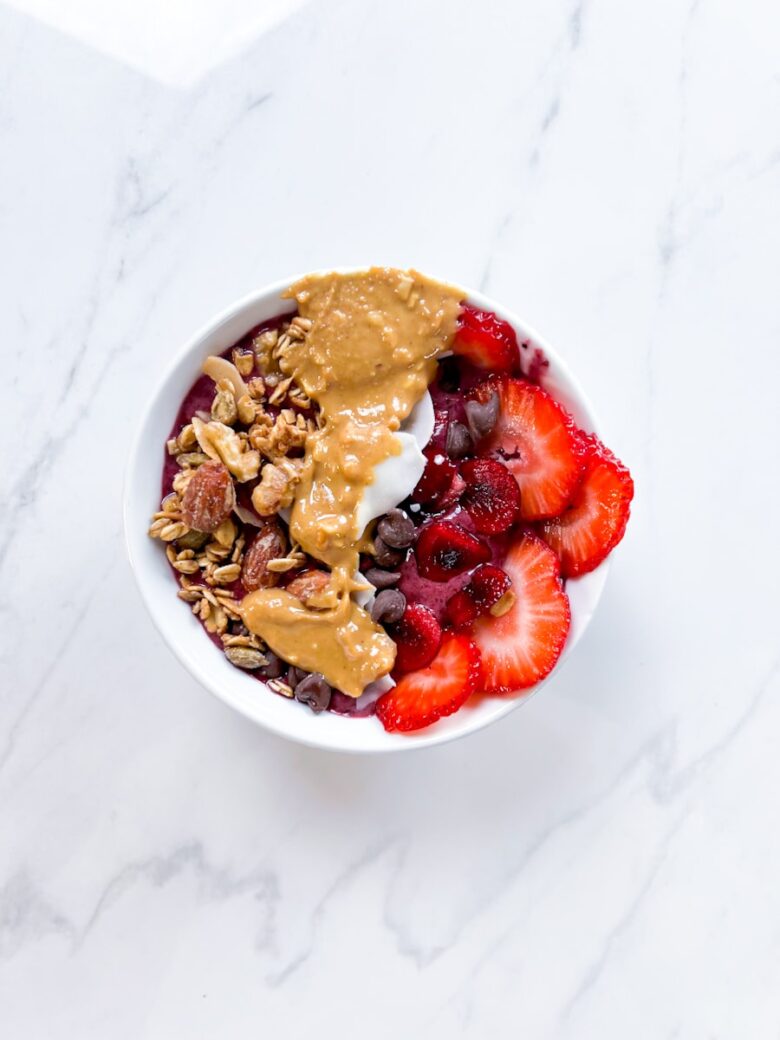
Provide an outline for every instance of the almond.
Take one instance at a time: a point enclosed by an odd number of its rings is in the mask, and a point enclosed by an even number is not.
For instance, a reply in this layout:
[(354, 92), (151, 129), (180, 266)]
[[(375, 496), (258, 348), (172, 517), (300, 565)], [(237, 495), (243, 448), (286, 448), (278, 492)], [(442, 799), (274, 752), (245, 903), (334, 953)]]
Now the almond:
[(271, 587), (277, 583), (279, 575), (268, 570), (268, 561), (285, 556), (287, 551), (287, 540), (280, 524), (275, 518), (267, 518), (259, 529), (251, 544), (245, 553), (241, 576), (243, 586), (248, 591)]
[(199, 466), (190, 479), (182, 497), (182, 519), (188, 527), (201, 532), (213, 532), (229, 517), (235, 503), (235, 493), (232, 478), (226, 467), (221, 462), (210, 460)]
[(330, 582), (330, 573), (316, 569), (307, 569), (294, 578), (286, 587), (287, 591), (298, 598), (305, 604), (314, 595), (324, 590)]

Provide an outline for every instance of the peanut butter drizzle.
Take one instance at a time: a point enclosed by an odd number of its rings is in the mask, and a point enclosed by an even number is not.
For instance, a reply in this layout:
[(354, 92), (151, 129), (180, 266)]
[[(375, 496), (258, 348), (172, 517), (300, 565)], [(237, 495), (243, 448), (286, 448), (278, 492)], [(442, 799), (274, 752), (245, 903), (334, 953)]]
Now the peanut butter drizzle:
[(372, 483), (375, 466), (401, 449), (395, 434), (434, 377), (437, 357), (448, 348), (454, 335), (462, 292), (418, 274), (386, 268), (375, 268), (359, 273), (311, 275), (300, 280), (284, 294), (297, 300), (299, 313), (313, 322), (305, 340), (292, 343), (280, 364), (320, 407), (321, 428), (308, 437), (302, 480), (296, 490), (290, 521), (290, 534), (309, 554), (332, 569), (331, 582), (318, 603), (306, 605), (282, 590), (259, 590), (244, 597), (241, 610), (244, 623), (283, 659), (311, 671), (320, 672), (331, 685), (356, 698), (370, 682), (390, 672), (395, 658), (395, 643), (350, 596), (362, 586), (356, 579), (362, 530), (357, 529), (358, 510), (366, 487)]

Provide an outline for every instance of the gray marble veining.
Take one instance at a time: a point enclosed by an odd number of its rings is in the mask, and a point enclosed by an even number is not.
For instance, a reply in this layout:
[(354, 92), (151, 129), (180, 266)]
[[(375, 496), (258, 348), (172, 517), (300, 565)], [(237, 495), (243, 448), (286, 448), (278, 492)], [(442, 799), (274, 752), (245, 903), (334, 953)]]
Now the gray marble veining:
[[(157, 32), (146, 44), (119, 3), (114, 36), (92, 0), (62, 6), (18, 0), (0, 10), (0, 225), (4, 256), (0, 476), (0, 1013), (3, 1035), (26, 1040), (287, 1036), (485, 1038), (761, 1040), (780, 1037), (780, 924), (778, 564), (773, 545), (780, 498), (777, 269), (780, 258), (779, 12), (759, 3), (591, 0), (471, 5), (464, 0), (372, 5), (346, 0), (274, 6), (273, 24), (253, 22), (257, 5), (235, 0), (183, 30), (175, 10), (159, 4)], [(206, 695), (168, 653), (143, 610), (123, 554), (120, 504), (124, 464), (141, 408), (173, 351), (214, 312), (254, 287), (298, 271), (367, 261), (409, 264), (484, 290), (516, 309), (560, 349), (591, 394), (610, 445), (631, 465), (638, 489), (633, 518), (595, 622), (577, 652), (541, 695), (501, 724), (466, 741), (409, 757), (349, 760), (288, 745), (257, 730)], [(75, 15), (94, 6), (88, 33)]]

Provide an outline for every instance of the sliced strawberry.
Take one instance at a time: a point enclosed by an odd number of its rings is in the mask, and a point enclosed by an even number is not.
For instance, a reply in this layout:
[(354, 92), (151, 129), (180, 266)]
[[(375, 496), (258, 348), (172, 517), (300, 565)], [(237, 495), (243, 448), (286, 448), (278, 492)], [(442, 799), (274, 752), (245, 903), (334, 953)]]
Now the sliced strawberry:
[(546, 391), (525, 381), (503, 377), (483, 384), (474, 391), (479, 401), (488, 400), (494, 391), (498, 392), (500, 405), (499, 418), (493, 431), (480, 446), (480, 450), (494, 453), (501, 458), (518, 483), (521, 494), (520, 516), (526, 520), (545, 519), (559, 514), (567, 505), (581, 478), (583, 466), (576, 428), (570, 416)]
[(560, 581), (558, 559), (544, 542), (532, 535), (525, 535), (512, 545), (503, 566), (511, 581), (515, 599), (509, 610), (498, 617), (487, 615), (475, 622), (471, 635), (481, 651), (483, 670), (483, 687), (486, 692), (506, 693), (530, 687), (548, 675), (560, 656), (569, 629), (570, 619), (569, 603)]
[(424, 452), (426, 459), (426, 467), (418, 483), (411, 494), (411, 501), (427, 505), (438, 504), (440, 500), (450, 489), (457, 471), (455, 464), (442, 452), (429, 449)]
[(462, 497), (462, 504), (470, 516), (477, 531), (481, 533), (494, 534), (504, 532), (518, 519), (521, 502), (521, 493), (516, 479), (503, 464), (491, 459), (478, 458), (461, 464), (460, 473), (466, 484)]
[(410, 604), (405, 609), (401, 621), (388, 627), (397, 647), (395, 669), (397, 673), (407, 672), (422, 668), (429, 664), (437, 653), (441, 640), (441, 628), (433, 612), (427, 607), (421, 604)]
[(404, 675), (395, 687), (384, 694), (377, 702), (376, 713), (386, 730), (410, 731), (420, 729), (458, 710), (478, 686), (480, 670), (479, 652), (474, 643), (464, 636), (448, 635), (442, 641), (440, 649), (428, 667)]
[(582, 434), (580, 438), (586, 449), (584, 475), (567, 509), (559, 516), (544, 522), (541, 527), (541, 535), (560, 557), (563, 576), (572, 577), (589, 572), (599, 565), (623, 537), (629, 516), (634, 487), (630, 472), (595, 436)]
[(506, 597), (506, 603), (512, 605), (508, 597), (511, 586), (511, 578), (500, 568), (491, 564), (485, 564), (476, 568), (467, 585), (461, 590), (453, 595), (446, 605), (445, 616), (455, 628), (462, 629), (470, 625), (482, 614), (490, 612)]
[(477, 537), (451, 521), (439, 520), (428, 524), (421, 529), (414, 549), (418, 570), (421, 576), (435, 582), (443, 582), (488, 560), (491, 554), (487, 545)]
[(453, 353), (464, 357), (477, 367), (494, 372), (508, 372), (518, 368), (519, 362), (519, 351), (516, 334), (511, 325), (500, 319), (493, 313), (481, 310), (465, 304), (458, 319), (458, 328), (452, 344)]

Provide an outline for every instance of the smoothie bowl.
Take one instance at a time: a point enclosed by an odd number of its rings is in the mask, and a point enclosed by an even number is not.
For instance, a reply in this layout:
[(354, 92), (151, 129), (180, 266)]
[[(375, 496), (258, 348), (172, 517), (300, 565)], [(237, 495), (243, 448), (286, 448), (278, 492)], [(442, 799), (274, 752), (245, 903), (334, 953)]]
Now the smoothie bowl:
[(601, 442), (589, 403), (557, 354), (511, 312), (481, 295), (410, 271), (373, 268), (316, 273), (271, 286), (236, 303), (190, 340), (166, 374), (150, 403), (130, 460), (125, 495), (125, 527), (131, 562), (151, 616), (174, 653), (205, 687), (236, 709), (276, 733), (315, 746), (347, 751), (386, 751), (438, 744), (474, 731), (511, 711), (546, 680), (582, 635), (606, 581), (607, 556), (624, 535), (633, 489), (629, 473)]

